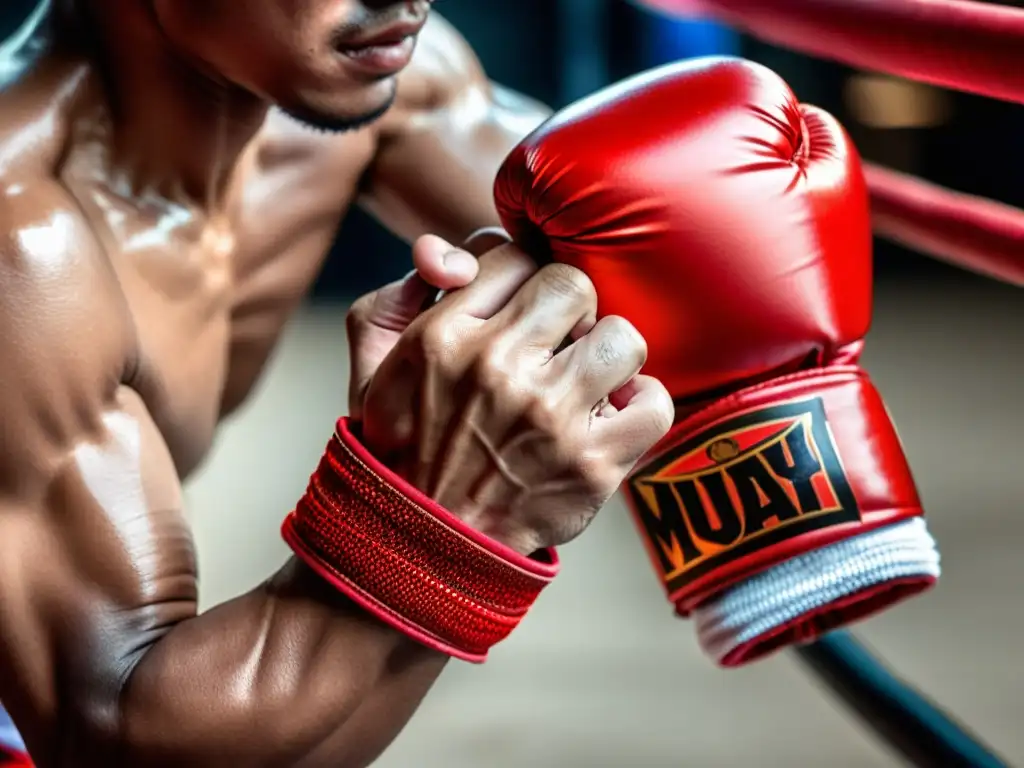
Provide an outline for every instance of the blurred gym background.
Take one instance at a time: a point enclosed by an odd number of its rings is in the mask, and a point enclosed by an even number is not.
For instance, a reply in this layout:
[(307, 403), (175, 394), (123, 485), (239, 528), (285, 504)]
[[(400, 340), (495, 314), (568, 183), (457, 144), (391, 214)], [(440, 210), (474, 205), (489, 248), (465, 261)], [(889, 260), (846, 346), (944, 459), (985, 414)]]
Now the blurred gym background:
[[(672, 619), (621, 504), (615, 500), (586, 537), (564, 551), (565, 571), (523, 626), (482, 668), (455, 663), (380, 765), (395, 768), (465, 768), (580, 765), (595, 768), (753, 766), (886, 766), (900, 764), (784, 654), (739, 671), (721, 672), (700, 657), (687, 624)], [(1019, 290), (962, 272), (881, 241), (876, 248), (878, 298), (866, 363), (885, 394), (900, 428), (944, 557), (944, 580), (934, 592), (860, 626), (857, 633), (904, 675), (965, 721), (1013, 764), (1024, 763), (1024, 668), (1018, 655), (1024, 626), (1024, 517), (1024, 409), (1021, 405), (1024, 346), (1024, 307)], [(1024, 206), (1024, 111), (1019, 107), (862, 72), (763, 45), (703, 19), (668, 20), (621, 0), (445, 0), (437, 8), (473, 42), (492, 78), (556, 107), (637, 71), (676, 59), (709, 54), (735, 54), (758, 60), (785, 76), (801, 99), (822, 106), (843, 120), (866, 157), (957, 189)], [(213, 457), (187, 490), (200, 552), (205, 607), (248, 589), (283, 562), (286, 553), (276, 536), (280, 518), (298, 496), (344, 401), (347, 376), (343, 316), (350, 299), (408, 271), (409, 251), (357, 210), (343, 223), (338, 244), (306, 309), (297, 317), (257, 396), (225, 429)], [(33, 0), (5, 0), (0, 6), (0, 35), (14, 28)]]

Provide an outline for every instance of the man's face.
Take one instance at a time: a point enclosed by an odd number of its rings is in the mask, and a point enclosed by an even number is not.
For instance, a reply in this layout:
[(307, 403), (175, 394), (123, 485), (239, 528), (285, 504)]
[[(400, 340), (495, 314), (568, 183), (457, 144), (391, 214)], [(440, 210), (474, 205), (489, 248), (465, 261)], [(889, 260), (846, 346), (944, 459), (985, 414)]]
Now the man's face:
[(431, 0), (152, 0), (155, 16), (172, 45), (219, 76), (270, 100), (302, 121), (329, 130), (342, 130), (360, 126), (383, 114), (395, 96), (395, 76), (409, 62), (418, 32), (428, 16)]

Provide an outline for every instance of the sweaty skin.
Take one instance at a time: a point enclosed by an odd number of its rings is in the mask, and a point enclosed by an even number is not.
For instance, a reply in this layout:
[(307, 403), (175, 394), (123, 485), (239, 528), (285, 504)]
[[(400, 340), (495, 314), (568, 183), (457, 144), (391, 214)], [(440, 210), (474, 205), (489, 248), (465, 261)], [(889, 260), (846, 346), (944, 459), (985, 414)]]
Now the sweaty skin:
[[(415, 22), (428, 14), (426, 2), (278, 0), (255, 4), (226, 0), (86, 0), (41, 8), (26, 33), (1, 50), (0, 133), (0, 673), (0, 693), (38, 765), (343, 766), (368, 764), (397, 735), (447, 660), (364, 615), (294, 561), (253, 591), (197, 617), (195, 555), (182, 508), (181, 482), (206, 456), (218, 421), (245, 400), (285, 324), (319, 270), (343, 212), (358, 201), (405, 239), (431, 231), (457, 244), (477, 228), (498, 223), (490, 195), (493, 175), (508, 150), (547, 114), (543, 108), (490, 84), (464, 40), (435, 14), (420, 34), (413, 62), (394, 78), (378, 78), (352, 98), (357, 113), (385, 106), (397, 80), (393, 106), (381, 119), (344, 133), (311, 130), (268, 105), (284, 101), (287, 60), (272, 45), (258, 50), (244, 36), (297, 18), (293, 49), (302, 52), (315, 13), (358, 10), (364, 17)], [(295, 68), (304, 104), (333, 109), (332, 94), (360, 78), (313, 64)], [(229, 84), (208, 69), (251, 78), (251, 89)]]

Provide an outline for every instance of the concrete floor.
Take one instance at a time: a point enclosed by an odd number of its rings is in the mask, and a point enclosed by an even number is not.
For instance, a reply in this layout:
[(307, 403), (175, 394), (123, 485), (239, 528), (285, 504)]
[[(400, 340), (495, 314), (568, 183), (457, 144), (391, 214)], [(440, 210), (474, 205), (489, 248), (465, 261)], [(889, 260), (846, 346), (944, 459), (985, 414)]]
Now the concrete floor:
[[(579, 765), (595, 768), (712, 768), (716, 766), (886, 766), (899, 764), (816, 687), (787, 654), (739, 671), (717, 670), (699, 655), (689, 626), (671, 616), (620, 501), (610, 504), (584, 538), (564, 551), (565, 570), (515, 635), (483, 667), (453, 664), (411, 724), (378, 764), (392, 768), (511, 768)], [(963, 276), (955, 281), (916, 284), (908, 277), (882, 285), (866, 361), (897, 419), (944, 556), (944, 578), (937, 590), (859, 627), (859, 633), (914, 683), (924, 688), (1014, 763), (1024, 764), (1024, 665), (1021, 660), (1024, 523), (1024, 406), (1024, 302), (1019, 291)], [(214, 457), (188, 490), (200, 553), (204, 604), (210, 606), (249, 588), (284, 561), (287, 552), (276, 535), (280, 518), (297, 499), (345, 400), (346, 352), (341, 308), (313, 308), (297, 319), (257, 397), (223, 432)]]

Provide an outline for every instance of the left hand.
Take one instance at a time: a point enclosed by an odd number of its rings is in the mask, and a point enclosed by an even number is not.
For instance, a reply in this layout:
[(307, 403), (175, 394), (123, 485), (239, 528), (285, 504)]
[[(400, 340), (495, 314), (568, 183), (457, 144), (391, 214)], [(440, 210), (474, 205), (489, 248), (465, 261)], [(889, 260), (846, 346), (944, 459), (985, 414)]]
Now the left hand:
[(589, 279), (576, 268), (553, 264), (543, 268), (516, 246), (508, 244), (482, 256), (478, 278), (420, 314), (407, 328), (374, 375), (366, 393), (359, 442), (382, 464), (470, 527), (525, 555), (578, 537), (635, 464), (666, 432), (674, 415), (670, 397), (658, 381), (637, 374), (646, 356), (646, 343), (625, 319), (613, 317), (596, 320), (597, 296)]
[(352, 306), (346, 319), (351, 365), (349, 396), (349, 416), (357, 420), (361, 418), (364, 397), (372, 376), (407, 327), (432, 301), (437, 292), (454, 290), (470, 284), (479, 273), (476, 257), (510, 241), (508, 235), (498, 228), (488, 228), (475, 232), (460, 249), (433, 235), (421, 236), (413, 246), (412, 253), (415, 270), (405, 277), (359, 298)]

